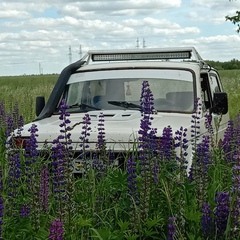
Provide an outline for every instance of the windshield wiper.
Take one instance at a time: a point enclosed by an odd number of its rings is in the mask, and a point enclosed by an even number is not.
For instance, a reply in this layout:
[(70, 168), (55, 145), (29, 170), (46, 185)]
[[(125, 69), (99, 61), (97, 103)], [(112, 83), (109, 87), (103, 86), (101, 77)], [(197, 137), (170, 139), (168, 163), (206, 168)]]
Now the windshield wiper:
[(72, 105), (71, 104), (70, 108), (84, 108), (84, 109), (88, 108), (96, 110), (101, 110), (101, 109), (94, 106), (83, 103), (77, 104), (79, 103)]
[(141, 106), (130, 102), (124, 101), (108, 101), (108, 103), (114, 105), (122, 107), (127, 109), (132, 108), (142, 109), (141, 108)]

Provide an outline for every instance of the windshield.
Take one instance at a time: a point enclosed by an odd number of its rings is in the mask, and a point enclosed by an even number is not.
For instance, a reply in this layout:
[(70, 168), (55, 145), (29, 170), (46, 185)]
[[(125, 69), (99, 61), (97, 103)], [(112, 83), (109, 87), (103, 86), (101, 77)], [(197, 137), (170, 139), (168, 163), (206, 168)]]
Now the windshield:
[(118, 109), (140, 109), (140, 98), (143, 81), (148, 81), (154, 98), (154, 108), (158, 111), (185, 112), (192, 112), (194, 103), (194, 91), (193, 76), (190, 71), (182, 70), (158, 70), (149, 69), (147, 70), (130, 70), (106, 71), (90, 73), (86, 73), (81, 76), (77, 75), (69, 80), (64, 96), (71, 111), (109, 110)]

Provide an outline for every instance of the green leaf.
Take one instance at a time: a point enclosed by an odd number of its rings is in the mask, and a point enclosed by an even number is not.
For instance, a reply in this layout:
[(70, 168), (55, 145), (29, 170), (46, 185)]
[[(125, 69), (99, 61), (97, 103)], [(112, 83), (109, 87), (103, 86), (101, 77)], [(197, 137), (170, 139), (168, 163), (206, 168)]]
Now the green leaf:
[(121, 231), (126, 231), (128, 228), (130, 223), (127, 221), (123, 221), (121, 218), (118, 222), (119, 227), (120, 225)]
[(147, 219), (146, 221), (146, 225), (148, 229), (149, 229), (155, 226), (155, 227), (158, 226), (163, 219), (157, 218), (153, 218), (155, 219)]
[(82, 215), (79, 215), (78, 217), (77, 224), (81, 227), (91, 227), (92, 225), (92, 219), (91, 218), (87, 219), (84, 219)]

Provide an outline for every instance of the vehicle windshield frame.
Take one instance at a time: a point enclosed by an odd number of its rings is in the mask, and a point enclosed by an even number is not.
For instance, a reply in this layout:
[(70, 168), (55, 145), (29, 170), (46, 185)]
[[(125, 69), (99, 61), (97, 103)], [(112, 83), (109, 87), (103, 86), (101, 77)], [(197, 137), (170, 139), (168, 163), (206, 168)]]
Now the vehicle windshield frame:
[[(160, 83), (160, 81), (164, 81), (170, 84), (170, 80), (175, 82), (171, 82), (174, 92), (178, 92), (178, 96), (171, 93), (169, 93), (169, 97), (176, 101), (180, 101), (180, 97), (185, 98), (187, 94), (191, 100), (191, 106), (187, 109), (170, 107), (170, 108), (163, 109), (156, 107), (156, 111), (163, 112), (175, 112), (192, 113), (193, 109), (194, 101), (196, 94), (196, 74), (192, 69), (184, 68), (163, 68), (149, 69), (110, 69), (103, 71), (101, 70), (97, 71), (79, 72), (71, 76), (66, 86), (63, 96), (67, 101), (67, 103), (70, 107), (69, 112), (85, 112), (95, 110), (114, 110), (118, 109), (121, 110), (130, 108), (135, 105), (140, 105), (141, 86), (139, 84), (131, 88), (130, 91), (132, 93), (134, 88), (137, 86), (138, 90), (138, 96), (133, 98), (127, 96), (126, 82), (134, 83), (148, 81), (150, 85), (150, 90), (153, 90), (153, 96), (155, 100), (154, 105), (158, 102), (160, 104), (168, 104), (161, 99), (158, 101), (159, 96), (155, 97), (157, 87), (156, 83)], [(92, 88), (98, 88), (90, 85), (96, 85), (106, 84), (108, 83), (113, 85), (108, 92), (109, 99), (105, 100), (105, 106), (97, 105), (93, 104), (93, 95), (91, 95), (92, 101), (69, 101), (69, 89), (71, 88), (76, 91), (75, 85), (82, 85), (82, 93), (93, 92)], [(114, 106), (108, 101), (117, 102), (115, 101), (126, 102), (121, 106), (115, 103)], [(99, 90), (95, 90), (95, 95), (98, 96), (104, 96)], [(120, 94), (120, 85), (124, 82), (124, 89), (121, 94)], [(184, 86), (180, 86), (183, 82), (190, 88), (190, 91), (184, 88)], [(176, 84), (180, 84), (178, 88), (174, 88)], [(123, 91), (125, 92), (125, 96), (123, 97)], [(153, 82), (155, 85), (151, 88)], [(83, 85), (89, 85), (88, 88)], [(159, 73), (161, 73), (161, 77), (159, 77)], [(96, 91), (100, 94), (96, 95)], [(111, 92), (111, 96), (110, 98), (109, 92)], [(121, 97), (117, 95), (121, 95)]]

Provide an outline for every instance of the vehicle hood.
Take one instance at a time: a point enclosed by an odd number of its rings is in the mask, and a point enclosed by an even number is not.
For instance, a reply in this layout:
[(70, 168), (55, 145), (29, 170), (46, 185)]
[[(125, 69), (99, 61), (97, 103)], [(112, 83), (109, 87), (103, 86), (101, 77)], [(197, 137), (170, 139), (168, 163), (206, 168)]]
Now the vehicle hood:
[[(104, 117), (104, 130), (106, 142), (114, 144), (119, 143), (125, 143), (134, 142), (138, 137), (138, 132), (140, 128), (140, 124), (143, 117), (140, 111), (132, 110), (105, 110), (101, 111), (91, 111), (87, 113), (91, 118), (89, 127), (91, 127), (89, 139), (90, 142), (94, 142), (95, 147), (98, 137), (99, 119), (99, 115), (102, 113)], [(30, 135), (29, 130), (33, 123), (36, 125), (38, 130), (37, 133), (38, 134), (37, 139), (38, 143), (50, 143), (62, 133), (60, 133), (62, 120), (59, 120), (59, 115), (52, 115), (54, 116), (37, 121), (27, 124), (23, 128), (21, 134), (24, 138)], [(152, 115), (153, 119), (150, 121), (152, 122), (151, 127), (157, 129), (157, 135), (161, 136), (162, 132), (165, 127), (171, 126), (174, 134), (175, 131), (180, 129), (180, 127), (189, 128), (191, 124), (191, 114), (167, 113), (162, 113), (158, 112), (158, 113)], [(86, 113), (71, 113), (70, 118), (71, 123), (66, 125), (71, 127), (71, 138), (73, 142), (77, 143), (80, 141), (79, 139), (83, 131), (84, 124), (83, 119)]]

